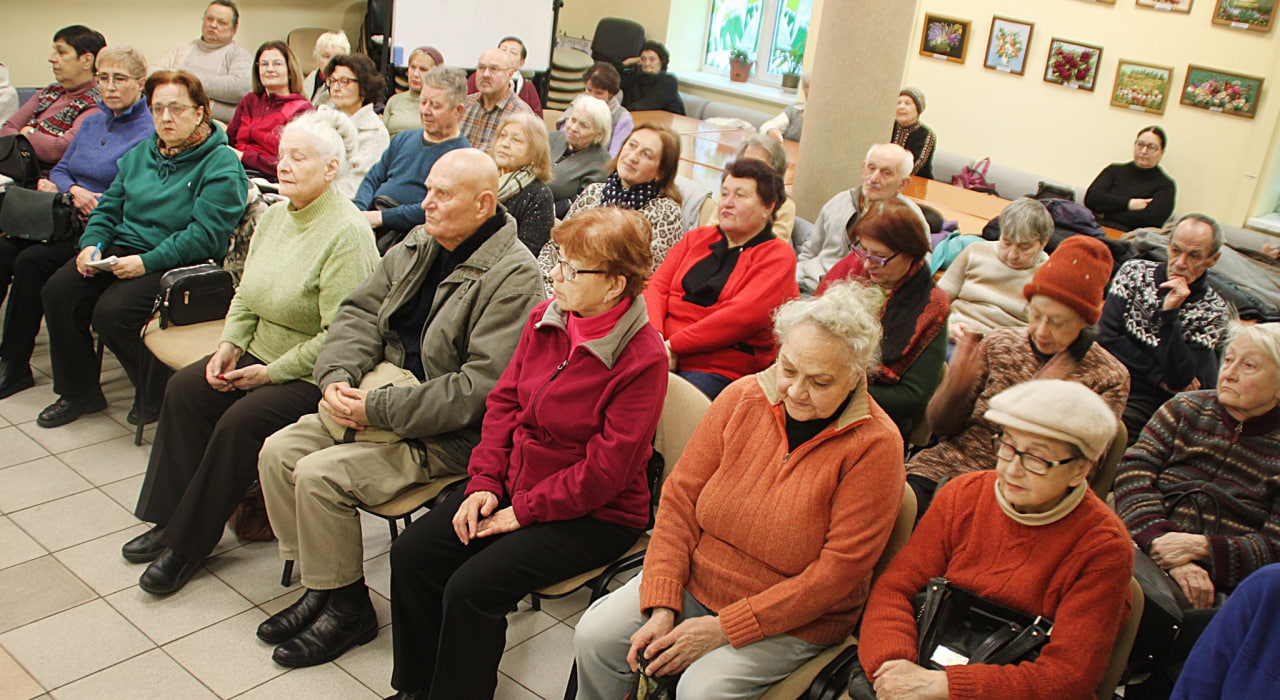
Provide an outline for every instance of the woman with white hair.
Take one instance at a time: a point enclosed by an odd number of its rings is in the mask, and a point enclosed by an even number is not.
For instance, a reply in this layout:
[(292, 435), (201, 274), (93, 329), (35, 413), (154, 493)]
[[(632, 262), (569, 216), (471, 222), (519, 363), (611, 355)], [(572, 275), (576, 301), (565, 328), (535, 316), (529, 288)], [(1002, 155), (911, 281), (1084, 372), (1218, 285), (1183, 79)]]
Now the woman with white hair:
[(500, 179), (498, 199), (516, 221), (519, 239), (536, 258), (549, 239), (551, 229), (555, 222), (555, 210), (552, 191), (547, 183), (552, 180), (551, 162), (547, 131), (541, 118), (528, 112), (517, 112), (503, 118), (499, 125), (498, 134), (490, 148), (490, 154), (499, 169)]
[(326, 71), (331, 59), (351, 53), (350, 41), (342, 29), (323, 32), (316, 40), (313, 51), (313, 58), (316, 68), (304, 77), (302, 94), (316, 106), (331, 104), (331, 97), (327, 82), (329, 76)]
[(833, 286), (824, 297), (792, 301), (777, 309), (774, 326), (780, 346), (777, 364), (732, 383), (709, 408), (665, 483), (642, 574), (591, 606), (576, 627), (575, 641), (580, 698), (623, 698), (632, 674), (642, 669), (651, 677), (679, 676), (677, 695), (689, 698), (754, 698), (823, 649), (846, 638), (857, 624), (869, 591), (872, 570), (888, 540), (898, 512), (904, 485), (902, 442), (891, 419), (867, 394), (866, 369), (875, 363), (881, 332), (876, 313), (878, 292), (850, 284)]
[(303, 114), (285, 127), (281, 135), (278, 166), (280, 193), (289, 200), (271, 206), (260, 221), (251, 241), (243, 275), (228, 312), (221, 341), (213, 354), (177, 372), (167, 385), (148, 467), (135, 513), (156, 526), (122, 546), (123, 557), (133, 563), (152, 562), (139, 580), (142, 590), (162, 596), (179, 590), (199, 568), (220, 538), (224, 524), (257, 476), (257, 455), (265, 438), (314, 410), (322, 396), (312, 378), (312, 366), (340, 302), (373, 271), (378, 259), (371, 228), (360, 212), (332, 186), (347, 166), (345, 145), (337, 130), (344, 116), (328, 110)]
[(555, 202), (557, 218), (563, 218), (573, 200), (587, 185), (604, 181), (608, 174), (609, 152), (607, 148), (610, 142), (612, 117), (608, 105), (604, 102), (588, 95), (579, 95), (572, 103), (571, 112), (562, 131), (553, 131), (548, 135), (552, 166), (553, 178), (551, 187)]

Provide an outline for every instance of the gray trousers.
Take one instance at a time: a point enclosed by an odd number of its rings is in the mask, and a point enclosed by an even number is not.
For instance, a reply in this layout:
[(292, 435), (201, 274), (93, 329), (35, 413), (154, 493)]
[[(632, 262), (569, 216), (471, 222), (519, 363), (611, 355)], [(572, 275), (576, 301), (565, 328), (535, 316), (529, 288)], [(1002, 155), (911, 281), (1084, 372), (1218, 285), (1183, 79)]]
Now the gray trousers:
[[(677, 697), (704, 700), (754, 700), (827, 647), (804, 641), (789, 635), (775, 635), (737, 649), (727, 644), (713, 650), (692, 663), (683, 673), (677, 687)], [(626, 660), (630, 645), (630, 638), (649, 618), (641, 612), (639, 594), (641, 574), (622, 587), (592, 604), (576, 626), (574, 642), (577, 667), (579, 700), (609, 700), (625, 697), (632, 675)], [(713, 613), (686, 592), (684, 596), (681, 620)]]

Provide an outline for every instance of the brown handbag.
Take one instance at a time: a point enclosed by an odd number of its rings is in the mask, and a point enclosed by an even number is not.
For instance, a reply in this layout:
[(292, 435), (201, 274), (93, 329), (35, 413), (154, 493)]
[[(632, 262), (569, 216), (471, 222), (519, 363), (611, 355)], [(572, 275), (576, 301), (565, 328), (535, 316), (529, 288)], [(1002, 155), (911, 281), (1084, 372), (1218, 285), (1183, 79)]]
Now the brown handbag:
[(239, 538), (250, 541), (270, 541), (275, 539), (270, 523), (260, 483), (255, 482), (245, 494), (229, 519), (228, 523)]

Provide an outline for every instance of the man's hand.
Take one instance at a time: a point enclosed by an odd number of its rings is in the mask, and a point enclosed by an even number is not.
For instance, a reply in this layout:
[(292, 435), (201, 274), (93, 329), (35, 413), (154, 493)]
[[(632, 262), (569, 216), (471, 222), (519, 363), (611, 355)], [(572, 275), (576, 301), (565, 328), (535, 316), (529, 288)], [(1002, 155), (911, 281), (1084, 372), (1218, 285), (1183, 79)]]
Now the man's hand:
[(1195, 563), (1189, 563), (1180, 566), (1176, 566), (1168, 570), (1169, 574), (1179, 585), (1194, 607), (1202, 609), (1213, 607), (1216, 590), (1207, 571)]
[(1167, 311), (1172, 309), (1179, 308), (1188, 297), (1190, 293), (1189, 285), (1186, 279), (1178, 276), (1172, 276), (1159, 286), (1160, 289), (1166, 289), (1170, 291), (1164, 298), (1162, 309)]
[(344, 427), (362, 431), (369, 425), (364, 403), (368, 392), (357, 388), (353, 388), (345, 382), (336, 382), (326, 387), (320, 405), (321, 410), (325, 410), (336, 423)]
[(376, 229), (382, 226), (382, 213), (379, 211), (366, 211), (362, 213), (372, 228)]
[(1170, 532), (1153, 539), (1148, 550), (1154, 562), (1167, 570), (1199, 560), (1209, 559), (1210, 551), (1208, 538), (1203, 535), (1178, 532)]

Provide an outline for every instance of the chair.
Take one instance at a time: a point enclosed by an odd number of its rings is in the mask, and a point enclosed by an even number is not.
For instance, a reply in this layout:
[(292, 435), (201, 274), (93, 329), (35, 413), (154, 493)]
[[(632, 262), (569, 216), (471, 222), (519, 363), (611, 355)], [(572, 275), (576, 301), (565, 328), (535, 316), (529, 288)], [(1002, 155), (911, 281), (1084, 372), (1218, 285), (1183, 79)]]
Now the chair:
[[(1114, 644), (1110, 660), (1097, 694), (1099, 700), (1112, 700), (1115, 696), (1115, 690), (1120, 685), (1138, 630), (1145, 604), (1145, 598), (1141, 586), (1137, 580), (1131, 577), (1130, 588), (1132, 602), (1130, 616), (1119, 632)], [(1118, 436), (1118, 441), (1122, 446), (1125, 441)], [(1125, 431), (1122, 424), (1121, 430)]]
[(1106, 499), (1112, 488), (1119, 462), (1127, 449), (1128, 435), (1127, 429), (1123, 422), (1118, 422), (1117, 432), (1107, 452), (1097, 466), (1089, 480), (1090, 486), (1099, 498)]
[(711, 212), (714, 211), (713, 189), (709, 184), (697, 182), (682, 175), (677, 175), (675, 183), (682, 196), (682, 224), (685, 231), (701, 226), (706, 221), (710, 219)]
[(679, 95), (685, 107), (685, 115), (692, 118), (701, 119), (704, 111), (710, 100), (702, 96), (686, 93), (682, 91)]
[(624, 59), (638, 56), (645, 39), (645, 29), (643, 25), (632, 20), (613, 17), (606, 17), (599, 20), (591, 43), (592, 58), (597, 61), (607, 61), (620, 68)]

